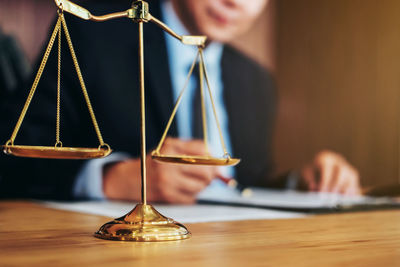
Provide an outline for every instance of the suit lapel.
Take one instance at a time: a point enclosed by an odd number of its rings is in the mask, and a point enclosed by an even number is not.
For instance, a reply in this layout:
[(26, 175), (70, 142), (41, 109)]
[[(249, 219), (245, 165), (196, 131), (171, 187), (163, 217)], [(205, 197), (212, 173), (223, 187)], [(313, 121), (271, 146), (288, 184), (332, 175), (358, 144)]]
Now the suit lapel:
[(236, 167), (236, 177), (241, 184), (252, 184), (255, 177), (253, 173), (258, 167), (254, 165), (257, 164), (258, 147), (254, 147), (254, 141), (260, 138), (258, 131), (261, 130), (259, 125), (252, 120), (252, 115), (255, 111), (254, 108), (257, 101), (252, 94), (252, 90), (251, 75), (248, 70), (238, 67), (243, 63), (233, 50), (229, 47), (224, 47), (224, 50), (221, 63), (222, 71), (222, 78), (224, 86), (224, 100), (228, 116), (229, 130), (232, 148), (234, 157), (238, 157), (242, 159), (242, 163)]
[[(243, 131), (243, 124), (239, 122), (241, 121), (240, 115), (241, 111), (240, 104), (237, 100), (241, 98), (238, 95), (243, 83), (241, 75), (236, 75), (235, 72), (234, 62), (233, 61), (230, 53), (226, 46), (224, 49), (221, 64), (222, 72), (223, 90), (224, 90), (223, 94), (226, 110), (227, 109), (229, 130), (232, 148), (232, 153), (236, 156), (242, 155), (243, 151), (240, 151), (240, 147), (237, 145), (244, 141), (240, 141), (240, 135)], [(233, 82), (232, 77), (235, 77)]]

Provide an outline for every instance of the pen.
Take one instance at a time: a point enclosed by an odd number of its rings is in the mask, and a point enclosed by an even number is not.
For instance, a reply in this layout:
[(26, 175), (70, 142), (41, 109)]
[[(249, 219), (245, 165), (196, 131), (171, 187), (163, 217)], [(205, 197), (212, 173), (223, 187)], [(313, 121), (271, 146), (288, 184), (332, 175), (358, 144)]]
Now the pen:
[(251, 189), (247, 187), (245, 187), (239, 184), (234, 178), (228, 177), (222, 175), (218, 175), (216, 178), (220, 180), (226, 184), (227, 186), (236, 190), (244, 197), (248, 197), (252, 196), (253, 193)]

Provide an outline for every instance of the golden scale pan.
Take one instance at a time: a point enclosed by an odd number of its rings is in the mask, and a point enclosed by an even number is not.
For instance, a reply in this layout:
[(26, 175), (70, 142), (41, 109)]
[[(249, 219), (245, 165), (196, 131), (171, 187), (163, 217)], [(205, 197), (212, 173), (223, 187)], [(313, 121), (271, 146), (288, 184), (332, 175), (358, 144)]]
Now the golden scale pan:
[[(204, 62), (203, 50), (207, 37), (203, 36), (180, 36), (162, 22), (150, 14), (148, 3), (141, 0), (133, 2), (131, 8), (125, 11), (98, 16), (92, 15), (88, 10), (67, 0), (55, 0), (58, 10), (58, 19), (27, 99), (10, 138), (2, 148), (6, 154), (15, 156), (24, 157), (58, 159), (90, 159), (106, 157), (112, 152), (110, 146), (104, 142), (89, 98), (63, 13), (68, 12), (84, 20), (89, 20), (98, 22), (120, 18), (128, 18), (138, 24), (139, 42), (139, 76), (141, 121), (140, 125), (141, 135), (141, 182), (142, 201), (128, 214), (105, 224), (94, 234), (94, 237), (111, 240), (134, 241), (159, 241), (180, 240), (188, 238), (192, 235), (185, 226), (169, 218), (162, 215), (151, 205), (147, 203), (146, 176), (145, 100), (144, 79), (144, 52), (143, 23), (152, 22), (184, 44), (198, 46), (198, 51), (190, 70), (184, 87), (180, 93), (161, 139), (157, 147), (151, 154), (153, 159), (162, 162), (180, 164), (212, 165), (223, 166), (239, 164), (240, 159), (231, 158), (226, 149), (216, 111)], [(98, 148), (64, 147), (60, 139), (60, 133), (61, 47), (62, 30), (64, 31), (74, 65), (99, 143)], [(57, 36), (58, 36), (58, 61), (56, 135), (55, 146), (14, 145), (14, 143), (37, 87)], [(198, 156), (188, 155), (165, 155), (160, 152), (172, 122), (179, 106), (192, 73), (197, 62), (199, 63), (199, 69), (203, 133), (207, 154)], [(208, 92), (212, 105), (214, 117), (218, 128), (221, 144), (224, 154), (221, 158), (212, 157), (208, 151), (206, 114), (205, 110), (203, 80), (207, 83)]]
[[(86, 88), (67, 27), (62, 10), (58, 10), (58, 19), (36, 76), (22, 111), (9, 141), (3, 147), (4, 153), (15, 156), (37, 158), (62, 159), (89, 159), (107, 157), (112, 151), (109, 145), (104, 142), (94, 113)], [(68, 44), (83, 94), (99, 141), (99, 147), (97, 148), (63, 147), (60, 137), (60, 116), (61, 64), (61, 47), (62, 29), (64, 31)], [(57, 36), (58, 36), (58, 62), (57, 97), (56, 141), (54, 146), (42, 146), (20, 145), (14, 145), (15, 139), (19, 131), (37, 87)]]
[[(182, 164), (210, 165), (221, 166), (232, 166), (239, 163), (241, 159), (232, 158), (227, 151), (220, 126), (211, 90), (207, 72), (204, 61), (203, 50), (203, 46), (198, 46), (198, 52), (192, 64), (184, 86), (179, 95), (164, 132), (160, 141), (156, 149), (151, 154), (153, 159), (157, 161), (169, 163)], [(203, 138), (206, 148), (207, 155), (202, 156), (182, 155), (166, 155), (161, 153), (160, 151), (163, 145), (168, 132), (181, 102), (191, 76), (197, 62), (199, 66), (199, 76), (202, 118), (203, 134)], [(207, 91), (211, 101), (213, 113), (217, 125), (221, 143), (224, 153), (223, 157), (219, 158), (210, 155), (208, 146), (206, 110), (205, 106), (204, 79), (205, 79), (207, 86)]]

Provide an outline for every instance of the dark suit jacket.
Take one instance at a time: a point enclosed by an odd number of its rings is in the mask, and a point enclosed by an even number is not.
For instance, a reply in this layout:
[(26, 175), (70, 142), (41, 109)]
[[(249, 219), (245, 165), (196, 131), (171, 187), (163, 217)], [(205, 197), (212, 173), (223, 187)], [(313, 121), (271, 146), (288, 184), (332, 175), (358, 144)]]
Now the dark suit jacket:
[[(92, 103), (105, 141), (116, 151), (125, 151), (136, 157), (139, 153), (139, 99), (138, 76), (138, 46), (137, 25), (126, 19), (122, 19), (100, 23), (87, 22), (66, 14), (66, 20)], [(229, 46), (225, 46), (222, 59), (222, 71), (224, 87), (224, 97), (229, 119), (229, 128), (234, 156), (242, 158), (242, 162), (237, 166), (237, 178), (243, 185), (257, 185), (265, 182), (271, 170), (271, 140), (272, 124), (275, 114), (275, 92), (271, 77), (262, 67)], [(0, 192), (3, 197), (24, 197), (70, 199), (75, 178), (84, 161), (23, 159), (1, 156), (0, 161), (3, 178), (0, 182)], [(149, 151), (157, 145), (175, 102), (172, 96), (171, 80), (163, 31), (149, 22), (145, 27), (145, 64), (147, 147)], [(63, 43), (62, 74), (61, 138), (65, 146), (90, 146), (97, 147), (98, 143), (80, 88), (67, 45)], [(40, 84), (20, 133), (15, 144), (54, 145), (55, 135), (57, 53), (55, 49), (51, 55)], [(27, 94), (29, 83), (16, 100), (9, 103), (3, 120), (0, 137), (5, 141), (8, 139)], [(95, 14), (124, 10), (129, 6), (129, 1), (119, 1), (115, 3), (103, 3), (85, 6)], [(150, 12), (161, 20), (159, 3), (151, 1)], [(176, 137), (177, 131), (173, 124), (169, 134)]]

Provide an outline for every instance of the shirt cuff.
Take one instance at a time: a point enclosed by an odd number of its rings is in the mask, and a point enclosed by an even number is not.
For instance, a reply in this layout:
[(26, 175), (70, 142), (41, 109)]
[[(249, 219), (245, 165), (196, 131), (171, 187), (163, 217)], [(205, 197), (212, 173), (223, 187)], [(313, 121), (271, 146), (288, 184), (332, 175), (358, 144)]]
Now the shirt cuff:
[(73, 194), (75, 198), (84, 199), (97, 199), (102, 200), (106, 198), (103, 191), (103, 169), (106, 164), (123, 161), (131, 157), (128, 154), (120, 152), (114, 153), (107, 157), (106, 158), (94, 159), (87, 161), (81, 169), (77, 176), (75, 184), (73, 188)]

